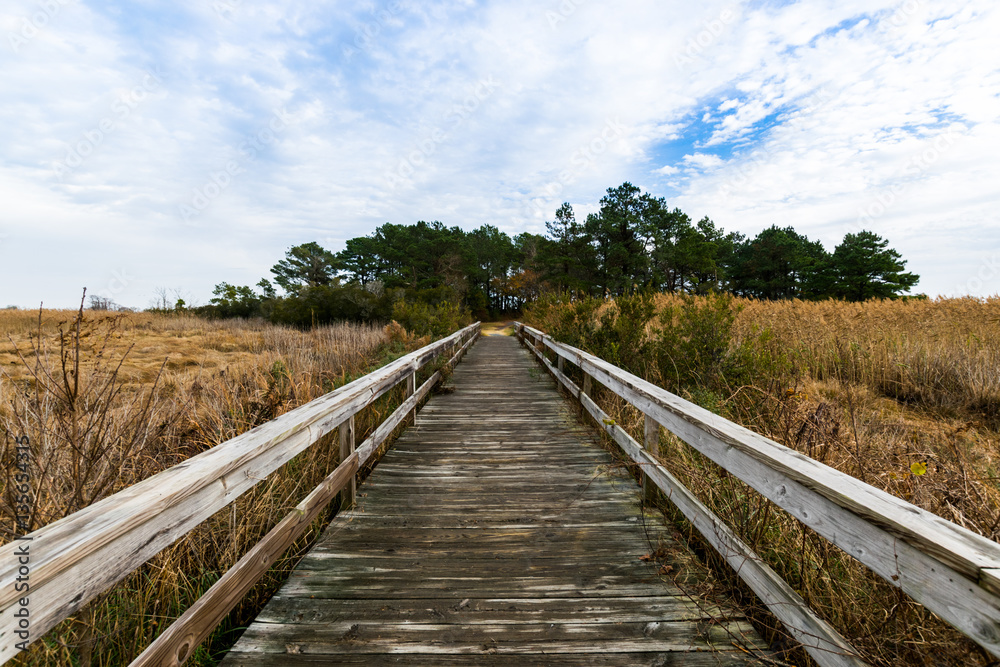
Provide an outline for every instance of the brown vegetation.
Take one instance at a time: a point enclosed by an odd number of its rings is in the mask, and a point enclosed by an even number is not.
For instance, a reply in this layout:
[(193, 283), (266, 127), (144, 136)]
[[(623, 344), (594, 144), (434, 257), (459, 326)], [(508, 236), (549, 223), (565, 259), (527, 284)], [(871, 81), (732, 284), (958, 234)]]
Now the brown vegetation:
[[(401, 329), (341, 324), (305, 332), (266, 324), (236, 320), (212, 322), (185, 315), (101, 314), (67, 311), (5, 311), (0, 314), (0, 420), (4, 433), (4, 479), (0, 481), (0, 530), (6, 543), (15, 532), (11, 479), (13, 438), (27, 435), (31, 442), (32, 529), (38, 528), (279, 415), (369, 371), (414, 343)], [(338, 446), (322, 440), (83, 610), (37, 642), (15, 662), (32, 665), (126, 665), (324, 477), (337, 464)], [(244, 624), (323, 525), (320, 520), (239, 606), (211, 640), (186, 664), (215, 665), (211, 654), (232, 640), (231, 630)], [(362, 435), (374, 427), (400, 398), (393, 394), (358, 416), (357, 430)]]
[[(690, 298), (660, 295), (626, 297), (614, 302), (541, 303), (525, 315), (528, 322), (773, 439), (991, 539), (1000, 538), (1000, 489), (997, 482), (997, 454), (1000, 443), (1000, 300), (874, 301), (865, 303), (737, 300), (724, 297)], [(721, 517), (875, 665), (995, 665), (975, 644), (675, 438), (667, 437), (661, 447), (664, 463)], [(610, 396), (603, 397), (607, 412), (636, 436), (642, 434), (641, 416)], [(717, 570), (731, 581), (735, 592), (749, 600), (722, 563)]]

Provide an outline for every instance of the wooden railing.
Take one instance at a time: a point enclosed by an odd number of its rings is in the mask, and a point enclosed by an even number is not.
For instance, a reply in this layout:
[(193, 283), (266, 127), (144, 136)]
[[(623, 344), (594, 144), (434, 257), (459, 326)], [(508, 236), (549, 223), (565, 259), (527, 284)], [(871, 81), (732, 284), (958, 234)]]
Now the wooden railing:
[[(352, 505), (356, 473), (402, 422), (414, 414), (418, 404), (443, 377), (439, 370), (417, 389), (415, 385), (416, 372), (446, 352), (453, 367), (480, 334), (478, 323), (397, 360), (326, 395), (9, 544), (0, 547), (0, 664), (17, 654), (20, 642), (33, 641), (224, 507), (327, 434), (339, 428), (342, 461), (334, 471), (131, 664), (144, 665), (181, 665), (247, 592), (339, 492)], [(400, 383), (406, 383), (408, 397), (358, 448), (354, 448), (354, 415)]]
[[(821, 666), (866, 665), (840, 634), (808, 608), (803, 599), (666, 469), (658, 457), (658, 428), (663, 427), (892, 584), (898, 587), (995, 656), (1000, 654), (1000, 544), (996, 543), (731, 422), (581, 350), (558, 342), (537, 329), (516, 323), (516, 333), (565, 388), (642, 470), (648, 491), (655, 485), (668, 497)], [(591, 399), (594, 380), (645, 414), (644, 444), (637, 443)], [(564, 372), (565, 361), (575, 365), (583, 372), (583, 388), (578, 387)], [(546, 350), (555, 355), (556, 363), (549, 362)]]

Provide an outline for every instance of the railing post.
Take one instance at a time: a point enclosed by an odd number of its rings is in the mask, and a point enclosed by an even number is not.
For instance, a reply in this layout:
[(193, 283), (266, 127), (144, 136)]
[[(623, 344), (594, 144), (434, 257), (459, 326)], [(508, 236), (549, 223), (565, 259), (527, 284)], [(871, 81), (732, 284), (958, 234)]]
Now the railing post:
[[(644, 448), (654, 459), (659, 457), (659, 423), (646, 413), (644, 427)], [(648, 475), (643, 470), (643, 492), (645, 503), (652, 503), (655, 499), (657, 492), (657, 486), (653, 483)]]
[(587, 395), (588, 397), (593, 398), (592, 378), (591, 375), (584, 371), (584, 378), (583, 382), (582, 393)]
[(564, 359), (561, 355), (557, 355), (557, 368), (560, 374), (560, 375), (564, 375)]
[[(355, 450), (355, 419), (353, 415), (339, 427), (340, 447), (340, 461), (343, 462), (353, 454)], [(356, 502), (356, 475), (352, 475), (350, 481), (341, 492), (340, 497), (340, 506), (342, 510), (346, 509), (353, 508)]]
[[(414, 395), (416, 388), (416, 371), (413, 371), (407, 376), (404, 400), (409, 398)], [(412, 410), (411, 410), (407, 419), (407, 423), (415, 426), (417, 410), (415, 405)]]

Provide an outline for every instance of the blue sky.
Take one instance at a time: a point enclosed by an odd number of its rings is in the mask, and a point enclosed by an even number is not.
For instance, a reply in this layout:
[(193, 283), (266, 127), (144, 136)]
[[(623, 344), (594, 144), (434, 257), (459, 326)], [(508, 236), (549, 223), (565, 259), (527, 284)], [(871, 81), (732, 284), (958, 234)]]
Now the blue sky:
[(988, 0), (716, 2), (554, 0), (313, 2), (254, 0), (177, 0), (170, 3), (73, 0), (4, 0), (0, 22), (0, 305), (71, 307), (84, 287), (130, 306), (146, 307), (159, 287), (179, 291), (188, 302), (205, 303), (217, 282), (256, 283), (291, 245), (315, 240), (334, 250), (381, 224), (435, 220), (469, 229), (489, 223), (508, 233), (541, 232), (562, 201), (571, 201), (580, 217), (595, 209), (605, 189), (629, 180), (698, 218), (707, 215), (723, 228), (753, 234), (772, 224), (789, 225), (832, 248), (847, 233), (869, 228), (888, 238), (922, 277), (918, 292), (986, 296), (1000, 291), (1000, 52), (995, 47), (1000, 11)]

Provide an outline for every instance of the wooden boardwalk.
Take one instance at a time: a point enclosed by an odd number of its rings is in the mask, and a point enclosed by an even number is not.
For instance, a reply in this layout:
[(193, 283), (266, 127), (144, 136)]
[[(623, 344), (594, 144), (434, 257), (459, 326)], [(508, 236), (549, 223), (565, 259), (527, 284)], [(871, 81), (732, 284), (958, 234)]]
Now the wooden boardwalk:
[[(591, 431), (577, 420), (553, 383), (512, 336), (485, 336), (475, 345), (453, 375), (454, 392), (435, 395), (359, 490), (357, 509), (339, 515), (222, 663), (223, 667), (277, 665), (708, 665), (753, 664), (750, 654), (736, 645), (763, 647), (742, 615), (685, 594), (672, 581), (700, 584), (686, 548), (671, 542), (660, 518), (640, 510), (639, 489), (595, 441)], [(640, 559), (659, 548), (669, 566), (669, 574), (659, 574), (664, 564)]]

